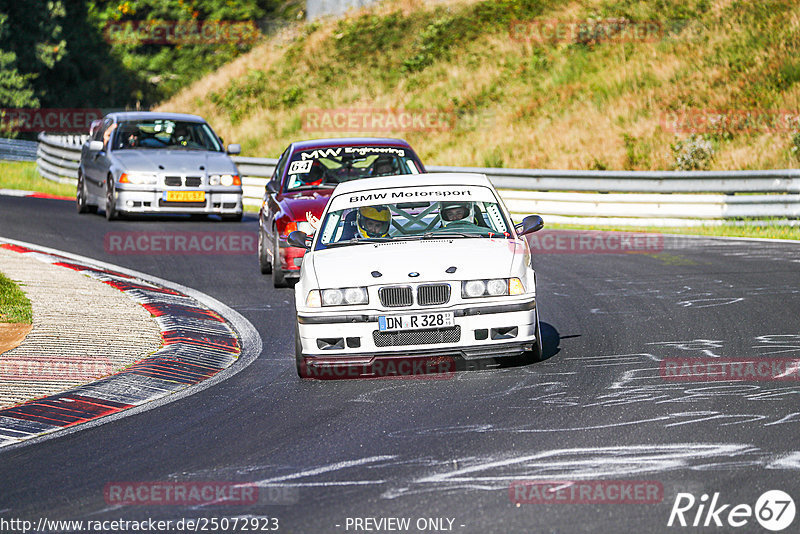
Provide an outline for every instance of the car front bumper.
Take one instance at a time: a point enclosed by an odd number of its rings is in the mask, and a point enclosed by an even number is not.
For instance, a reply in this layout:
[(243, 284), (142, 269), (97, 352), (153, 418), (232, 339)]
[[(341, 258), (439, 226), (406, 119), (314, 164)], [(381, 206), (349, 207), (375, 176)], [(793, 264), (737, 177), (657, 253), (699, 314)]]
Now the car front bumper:
[(118, 188), (116, 190), (116, 210), (120, 212), (133, 213), (182, 213), (205, 214), (235, 214), (243, 212), (242, 195), (241, 189), (205, 190), (205, 200), (201, 202), (168, 202), (163, 199), (165, 190), (159, 189), (155, 190), (129, 189)]
[[(298, 312), (298, 332), (302, 355), (308, 365), (372, 365), (377, 358), (409, 358), (435, 356), (457, 357), (466, 360), (493, 357), (517, 356), (532, 349), (536, 343), (538, 321), (535, 298), (528, 296), (526, 300), (491, 304), (461, 305), (444, 309), (405, 309), (402, 313), (371, 311), (364, 313), (316, 313)], [(378, 317), (422, 313), (434, 313), (448, 310), (454, 313), (454, 326), (449, 328), (394, 331), (390, 333), (379, 331)]]

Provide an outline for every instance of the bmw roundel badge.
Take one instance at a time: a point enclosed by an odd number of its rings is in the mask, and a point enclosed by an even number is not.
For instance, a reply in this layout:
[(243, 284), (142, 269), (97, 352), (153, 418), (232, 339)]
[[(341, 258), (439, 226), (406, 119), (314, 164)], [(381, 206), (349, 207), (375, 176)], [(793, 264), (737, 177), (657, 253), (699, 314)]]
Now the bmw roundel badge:
[(407, 275), (410, 277), (414, 278), (419, 276), (421, 274), (417, 272), (411, 272)]

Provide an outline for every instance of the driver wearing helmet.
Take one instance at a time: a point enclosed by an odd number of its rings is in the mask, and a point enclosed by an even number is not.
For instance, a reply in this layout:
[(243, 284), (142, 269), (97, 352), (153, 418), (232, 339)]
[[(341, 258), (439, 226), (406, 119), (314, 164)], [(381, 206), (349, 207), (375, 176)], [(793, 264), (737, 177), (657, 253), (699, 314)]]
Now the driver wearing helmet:
[(173, 134), (172, 132), (171, 140), (173, 145), (184, 146), (188, 146), (189, 140), (189, 128), (184, 124), (178, 123), (175, 127)]
[(365, 238), (370, 238), (387, 237), (391, 223), (391, 212), (386, 206), (365, 206), (358, 209), (357, 223), (358, 233)]
[(450, 201), (446, 202), (440, 202), (440, 209), (439, 213), (443, 227), (454, 225), (474, 224), (474, 211), (472, 202), (457, 202)]
[(381, 155), (374, 161), (372, 168), (372, 176), (378, 176), (393, 175), (398, 173), (396, 161), (394, 157), (387, 155)]
[(305, 185), (311, 185), (313, 186), (322, 185), (325, 179), (325, 171), (322, 164), (318, 161), (314, 161), (308, 173), (299, 175), (301, 182)]

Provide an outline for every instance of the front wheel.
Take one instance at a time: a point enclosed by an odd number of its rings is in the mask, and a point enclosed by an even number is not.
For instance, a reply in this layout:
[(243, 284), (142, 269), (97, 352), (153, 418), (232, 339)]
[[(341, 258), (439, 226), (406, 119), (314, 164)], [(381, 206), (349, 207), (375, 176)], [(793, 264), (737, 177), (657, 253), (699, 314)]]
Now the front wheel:
[(272, 267), (271, 268), (272, 272), (273, 284), (275, 288), (283, 288), (288, 287), (281, 264), (280, 257), (279, 237), (276, 232), (274, 239), (272, 263)]
[(266, 248), (264, 241), (264, 234), (263, 230), (259, 229), (258, 246), (258, 256), (260, 271), (263, 274), (270, 274), (272, 271), (272, 264), (268, 256)]
[(108, 176), (106, 183), (106, 194), (105, 213), (106, 219), (110, 221), (115, 220), (118, 216), (116, 209), (116, 201), (114, 191), (114, 185), (113, 176)]
[(79, 173), (77, 182), (76, 193), (76, 205), (78, 214), (84, 214), (89, 212), (86, 194), (85, 185), (83, 175)]
[(535, 333), (536, 339), (536, 343), (532, 349), (529, 354), (529, 358), (531, 362), (538, 362), (542, 361), (543, 357), (543, 345), (542, 341), (541, 334), (540, 324), (537, 311), (537, 319)]

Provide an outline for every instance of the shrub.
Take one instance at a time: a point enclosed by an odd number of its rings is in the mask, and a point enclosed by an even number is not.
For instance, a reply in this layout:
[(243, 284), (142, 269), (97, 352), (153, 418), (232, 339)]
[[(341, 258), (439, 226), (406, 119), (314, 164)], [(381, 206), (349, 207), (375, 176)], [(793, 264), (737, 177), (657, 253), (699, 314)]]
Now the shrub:
[(709, 168), (715, 154), (714, 146), (709, 139), (704, 136), (699, 136), (692, 134), (689, 138), (682, 140), (670, 145), (674, 159), (674, 166), (676, 170), (705, 170)]

